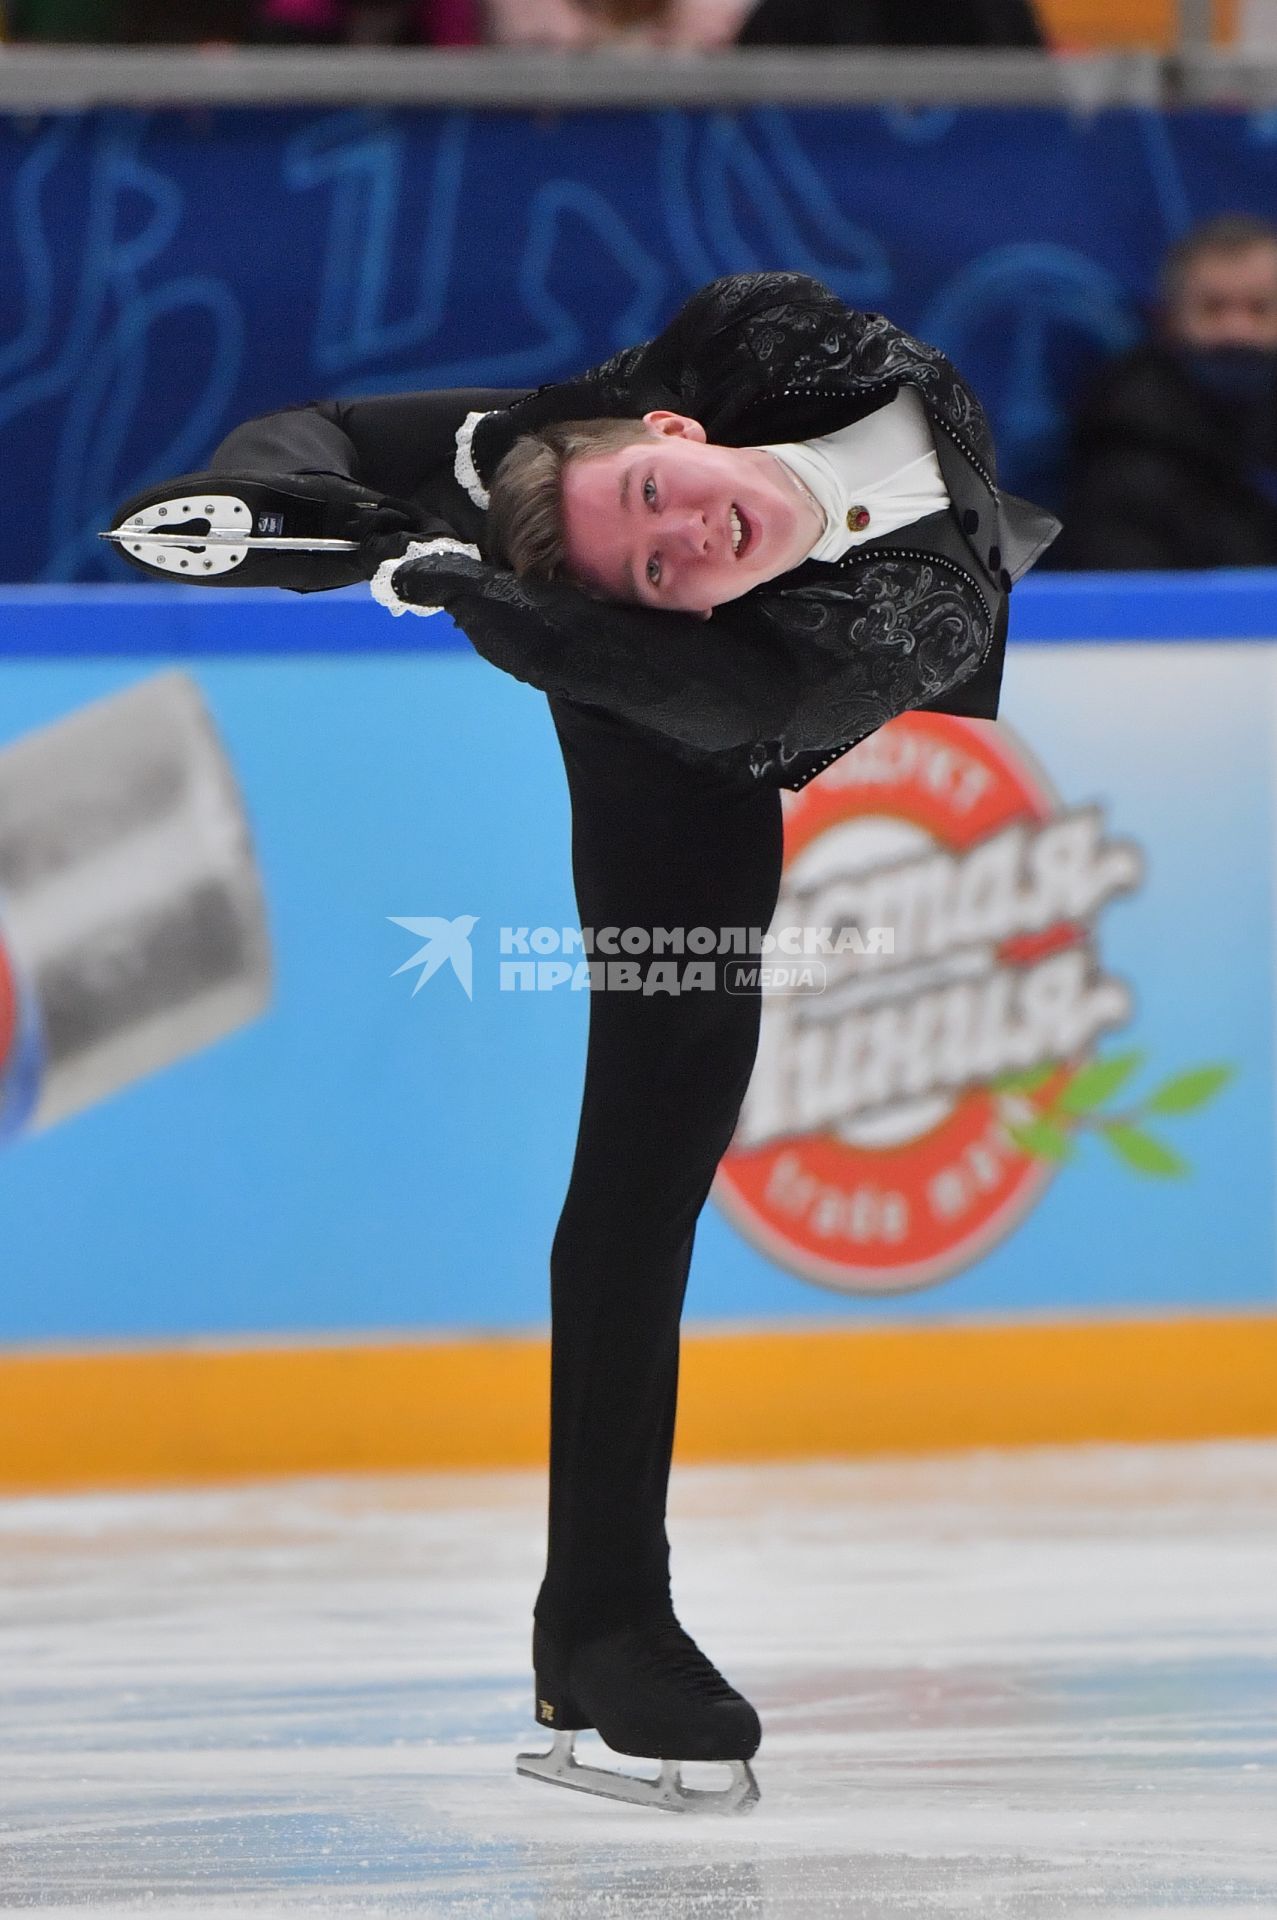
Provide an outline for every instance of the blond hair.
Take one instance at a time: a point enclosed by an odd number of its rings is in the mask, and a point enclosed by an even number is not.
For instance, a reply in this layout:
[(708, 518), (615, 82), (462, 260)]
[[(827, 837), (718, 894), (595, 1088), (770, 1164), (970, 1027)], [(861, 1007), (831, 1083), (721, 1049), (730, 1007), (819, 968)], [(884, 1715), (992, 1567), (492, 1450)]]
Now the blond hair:
[(554, 424), (519, 438), (500, 463), (492, 483), (486, 529), (487, 544), (494, 557), (519, 575), (550, 582), (565, 571), (565, 533), (563, 503), (563, 471), (570, 460), (614, 451), (649, 437), (641, 419), (608, 418)]

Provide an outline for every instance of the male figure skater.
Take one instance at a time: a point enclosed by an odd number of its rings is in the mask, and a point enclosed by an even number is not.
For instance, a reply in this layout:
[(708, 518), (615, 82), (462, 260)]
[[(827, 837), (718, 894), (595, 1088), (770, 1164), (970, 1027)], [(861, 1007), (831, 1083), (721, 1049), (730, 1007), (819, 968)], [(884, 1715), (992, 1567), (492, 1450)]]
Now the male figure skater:
[[(315, 404), (248, 422), (221, 444), (208, 471), (137, 497), (117, 517), (130, 558), (172, 577), (173, 550), (145, 547), (144, 525), (191, 528), (188, 577), (315, 590), (372, 577), (376, 596), (396, 614), (446, 607), (485, 658), (547, 692), (572, 794), (574, 880), (583, 928), (720, 929), (766, 929), (777, 901), (782, 849), (780, 787), (796, 789), (894, 715), (915, 707), (996, 717), (1011, 585), (1058, 530), (1050, 517), (997, 492), (990, 435), (980, 405), (943, 355), (799, 274), (759, 273), (722, 278), (694, 295), (662, 333), (577, 379), (528, 394), (438, 392)], [(733, 1785), (709, 1804), (740, 1808), (758, 1797), (748, 1766), (761, 1738), (758, 1717), (682, 1630), (672, 1609), (665, 1508), (677, 1399), (679, 1323), (697, 1219), (734, 1128), (756, 1053), (760, 1008), (757, 984), (727, 992), (722, 961), (713, 991), (592, 991), (582, 1114), (570, 1184), (551, 1254), (553, 1338), (548, 1560), (533, 1627), (537, 1719), (557, 1734), (553, 1754), (520, 1765), (561, 1783), (673, 1807), (704, 1804), (679, 1785), (676, 1762), (709, 1759), (735, 1762)], [(216, 495), (260, 534), (360, 540), (357, 554), (282, 554), (242, 547), (232, 562), (196, 544)], [(589, 1726), (617, 1751), (667, 1762), (652, 1785), (575, 1766), (572, 1735)]]

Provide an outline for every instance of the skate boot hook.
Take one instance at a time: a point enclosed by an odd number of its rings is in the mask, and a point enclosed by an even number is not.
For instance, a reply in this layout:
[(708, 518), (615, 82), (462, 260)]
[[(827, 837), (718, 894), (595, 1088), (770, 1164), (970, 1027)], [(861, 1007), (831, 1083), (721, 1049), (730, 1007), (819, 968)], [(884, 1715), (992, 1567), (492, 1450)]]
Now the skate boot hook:
[[(760, 1743), (761, 1730), (755, 1709), (728, 1683), (674, 1619), (632, 1628), (569, 1646), (538, 1625), (533, 1634), (537, 1722), (555, 1732), (549, 1753), (518, 1755), (517, 1771), (529, 1778), (629, 1804), (676, 1812), (745, 1813), (759, 1803), (760, 1791), (750, 1763)], [(574, 1751), (577, 1732), (594, 1729), (615, 1753), (661, 1762), (655, 1779), (578, 1763)], [(732, 1771), (728, 1785), (720, 1789), (686, 1787), (681, 1777), (684, 1764), (704, 1761), (727, 1764)]]

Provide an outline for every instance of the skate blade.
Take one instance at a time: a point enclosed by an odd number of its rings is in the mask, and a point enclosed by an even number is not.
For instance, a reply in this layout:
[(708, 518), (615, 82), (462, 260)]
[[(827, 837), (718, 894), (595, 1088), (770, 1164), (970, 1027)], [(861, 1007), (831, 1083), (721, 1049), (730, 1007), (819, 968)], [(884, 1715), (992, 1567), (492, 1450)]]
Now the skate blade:
[(760, 1800), (760, 1791), (751, 1767), (744, 1761), (725, 1762), (732, 1770), (731, 1783), (722, 1790), (688, 1788), (682, 1784), (679, 1761), (662, 1761), (659, 1777), (649, 1780), (579, 1763), (574, 1756), (575, 1733), (557, 1733), (550, 1753), (517, 1755), (516, 1770), (526, 1777), (624, 1803), (680, 1813), (740, 1814), (751, 1810)]

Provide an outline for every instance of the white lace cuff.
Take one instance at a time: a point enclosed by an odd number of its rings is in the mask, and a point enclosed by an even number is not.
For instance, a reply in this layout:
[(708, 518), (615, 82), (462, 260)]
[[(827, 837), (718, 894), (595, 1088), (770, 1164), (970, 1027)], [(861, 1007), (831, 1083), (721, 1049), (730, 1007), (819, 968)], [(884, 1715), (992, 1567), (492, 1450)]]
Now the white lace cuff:
[(474, 461), (472, 444), (475, 431), (479, 423), (488, 416), (488, 412), (471, 411), (456, 433), (456, 456), (454, 470), (457, 481), (475, 505), (486, 511), (490, 503), (490, 494), (483, 484)]
[(442, 611), (438, 607), (419, 605), (401, 598), (393, 586), (393, 576), (398, 569), (411, 561), (433, 553), (454, 552), (478, 560), (481, 556), (476, 546), (444, 537), (438, 537), (425, 541), (412, 543), (403, 555), (389, 559), (380, 566), (370, 584), (373, 598), (397, 617), (409, 612), (423, 616)]

